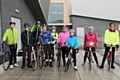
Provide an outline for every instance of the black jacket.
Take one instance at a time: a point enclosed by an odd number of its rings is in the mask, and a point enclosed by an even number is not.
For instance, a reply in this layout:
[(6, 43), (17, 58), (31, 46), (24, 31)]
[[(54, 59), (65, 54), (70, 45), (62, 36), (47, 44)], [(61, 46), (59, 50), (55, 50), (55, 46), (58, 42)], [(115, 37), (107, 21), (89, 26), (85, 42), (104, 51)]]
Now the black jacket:
[(28, 45), (28, 40), (27, 31), (26, 30), (22, 32), (21, 35), (21, 41), (23, 45), (24, 46), (33, 45), (33, 37), (31, 32), (29, 30), (29, 43)]

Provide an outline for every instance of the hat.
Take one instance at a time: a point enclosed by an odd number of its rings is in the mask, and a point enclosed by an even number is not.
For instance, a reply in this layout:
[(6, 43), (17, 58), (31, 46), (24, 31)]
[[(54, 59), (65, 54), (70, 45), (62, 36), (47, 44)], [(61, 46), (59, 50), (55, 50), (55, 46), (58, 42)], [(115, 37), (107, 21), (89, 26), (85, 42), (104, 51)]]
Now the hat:
[(17, 23), (14, 22), (10, 22), (9, 25), (14, 24), (15, 25)]
[(26, 26), (30, 27), (29, 23), (25, 23), (24, 26), (25, 28)]

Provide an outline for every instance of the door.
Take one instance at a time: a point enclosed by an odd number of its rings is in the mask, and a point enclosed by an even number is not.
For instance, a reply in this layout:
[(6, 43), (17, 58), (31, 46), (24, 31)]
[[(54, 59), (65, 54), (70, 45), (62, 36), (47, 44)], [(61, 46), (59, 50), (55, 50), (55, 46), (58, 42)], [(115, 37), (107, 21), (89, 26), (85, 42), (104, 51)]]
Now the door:
[(15, 28), (18, 29), (18, 40), (17, 53), (19, 49), (20, 51), (21, 47), (21, 19), (13, 17), (11, 17), (11, 21), (16, 23), (16, 24)]
[(77, 35), (79, 43), (79, 45), (81, 48), (84, 44), (84, 33), (85, 35), (84, 31), (85, 33), (84, 27), (77, 27)]

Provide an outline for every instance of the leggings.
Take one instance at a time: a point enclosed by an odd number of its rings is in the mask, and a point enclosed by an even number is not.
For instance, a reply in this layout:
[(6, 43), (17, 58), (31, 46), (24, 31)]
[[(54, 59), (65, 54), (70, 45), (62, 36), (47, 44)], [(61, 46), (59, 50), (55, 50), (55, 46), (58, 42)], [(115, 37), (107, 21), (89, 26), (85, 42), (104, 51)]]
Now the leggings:
[(67, 47), (61, 47), (62, 53), (63, 63), (65, 66), (65, 57), (68, 57), (68, 51)]
[(13, 45), (9, 45), (10, 50), (11, 54), (10, 61), (10, 65), (14, 64), (12, 63), (13, 61), (13, 57), (14, 59), (14, 63), (18, 62), (17, 61), (16, 54), (17, 48), (17, 44)]
[[(102, 64), (100, 65), (104, 66), (104, 63), (107, 57), (108, 53), (110, 49), (110, 47), (106, 47), (105, 50), (104, 56), (102, 60)], [(111, 63), (112, 67), (114, 64), (114, 59), (115, 47), (112, 47), (112, 65)]]

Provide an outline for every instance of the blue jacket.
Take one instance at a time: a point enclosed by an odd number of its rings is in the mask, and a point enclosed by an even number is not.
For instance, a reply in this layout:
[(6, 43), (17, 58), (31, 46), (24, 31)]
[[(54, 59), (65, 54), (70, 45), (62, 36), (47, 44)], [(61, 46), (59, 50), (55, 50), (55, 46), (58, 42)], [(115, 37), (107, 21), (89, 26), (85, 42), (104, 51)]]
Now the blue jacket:
[(66, 41), (66, 46), (69, 46), (74, 48), (78, 48), (78, 40), (76, 36), (69, 36)]
[(47, 43), (52, 41), (52, 37), (50, 31), (42, 31), (39, 35), (38, 42), (42, 42), (44, 44), (49, 44)]

